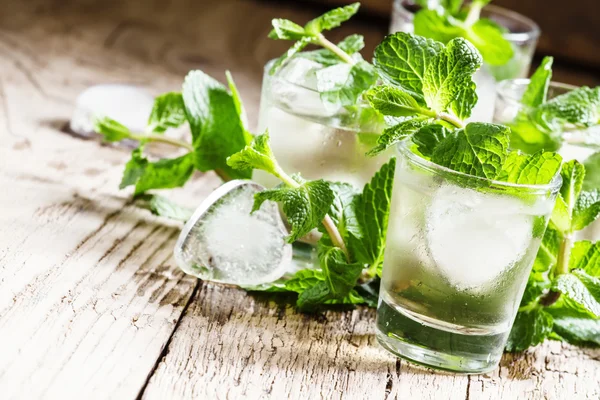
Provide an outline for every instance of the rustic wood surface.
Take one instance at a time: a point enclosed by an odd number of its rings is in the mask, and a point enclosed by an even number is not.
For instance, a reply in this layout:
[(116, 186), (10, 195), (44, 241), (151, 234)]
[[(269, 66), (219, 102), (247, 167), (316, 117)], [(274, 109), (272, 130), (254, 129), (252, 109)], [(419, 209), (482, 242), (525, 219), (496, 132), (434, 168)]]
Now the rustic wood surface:
[[(116, 189), (127, 151), (74, 137), (63, 132), (77, 94), (90, 85), (108, 82), (134, 83), (157, 93), (178, 88), (188, 69), (200, 68), (222, 80), (224, 68), (233, 71), (254, 123), (263, 64), (286, 45), (267, 41), (268, 22), (274, 15), (306, 20), (314, 13), (287, 3), (225, 0), (200, 2), (194, 1), (7, 1), (0, 3), (0, 182), (3, 191), (0, 195), (0, 399), (80, 399), (296, 398), (525, 399), (599, 399), (600, 350), (581, 349), (552, 342), (523, 354), (504, 356), (500, 369), (489, 375), (467, 377), (434, 373), (399, 361), (378, 347), (373, 335), (374, 310), (332, 311), (317, 317), (299, 314), (290, 307), (225, 286), (203, 282), (180, 273), (170, 255), (180, 227), (136, 208), (129, 199), (130, 192)], [(199, 175), (184, 189), (171, 193), (178, 201), (194, 206), (219, 184), (215, 176)], [(365, 33), (371, 49), (388, 28), (361, 19), (340, 31), (337, 36), (356, 31)]]

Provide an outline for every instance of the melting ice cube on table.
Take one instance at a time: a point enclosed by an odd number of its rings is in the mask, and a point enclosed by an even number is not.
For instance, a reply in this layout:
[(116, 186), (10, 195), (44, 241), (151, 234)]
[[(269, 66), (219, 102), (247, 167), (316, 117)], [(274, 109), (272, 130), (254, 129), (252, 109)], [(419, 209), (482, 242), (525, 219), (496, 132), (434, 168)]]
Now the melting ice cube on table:
[(85, 90), (78, 96), (70, 123), (70, 128), (73, 132), (82, 136), (94, 136), (94, 119), (102, 117), (108, 117), (119, 122), (134, 132), (143, 132), (145, 128), (153, 106), (153, 98), (148, 92), (141, 88), (133, 86), (117, 84), (103, 84), (90, 87)]
[(244, 286), (257, 285), (274, 281), (283, 276), (290, 267), (292, 256), (292, 246), (285, 240), (288, 234), (281, 217), (277, 204), (270, 201), (263, 203), (260, 209), (251, 214), (255, 193), (265, 190), (262, 186), (250, 181), (234, 180), (223, 185), (213, 192), (198, 208), (184, 227), (177, 242), (174, 252), (175, 259), (181, 269), (202, 279)]

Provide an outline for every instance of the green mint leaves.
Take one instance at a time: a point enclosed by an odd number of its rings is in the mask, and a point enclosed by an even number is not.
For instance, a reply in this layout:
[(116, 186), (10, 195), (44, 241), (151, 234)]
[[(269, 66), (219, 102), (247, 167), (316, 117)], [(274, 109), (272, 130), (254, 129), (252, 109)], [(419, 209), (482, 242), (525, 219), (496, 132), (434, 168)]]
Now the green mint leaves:
[(563, 181), (551, 219), (551, 225), (545, 233), (533, 267), (517, 318), (513, 327), (507, 347), (508, 351), (520, 351), (537, 344), (550, 337), (567, 341), (574, 344), (600, 345), (600, 243), (593, 243), (586, 241), (573, 242), (573, 234), (597, 219), (600, 214), (600, 194), (597, 188), (587, 191), (582, 188), (586, 172), (583, 165), (573, 160), (562, 165), (561, 174)]
[(295, 241), (317, 227), (322, 234), (318, 247), (320, 266), (318, 274), (299, 271), (296, 275), (268, 285), (250, 288), (254, 290), (283, 291), (293, 291), (299, 294), (297, 304), (300, 309), (310, 312), (324, 304), (357, 304), (369, 301), (357, 293), (359, 277), (371, 279), (380, 272), (382, 263), (395, 168), (395, 159), (391, 159), (372, 179), (360, 193), (349, 184), (326, 182), (322, 180), (306, 181), (298, 176), (289, 176), (277, 163), (269, 146), (268, 133), (256, 137), (250, 145), (228, 158), (228, 165), (245, 170), (250, 168), (261, 169), (281, 179), (283, 184), (273, 189), (263, 191), (256, 194), (254, 208), (258, 208), (266, 199), (279, 202), (292, 228), (288, 241)]
[(226, 163), (226, 157), (244, 148), (251, 138), (245, 128), (238, 105), (233, 96), (222, 84), (200, 71), (191, 71), (184, 80), (182, 93), (187, 117), (192, 134), (192, 142), (194, 149), (194, 165), (198, 170), (203, 171), (218, 169), (223, 171), (231, 178), (248, 178), (252, 175), (246, 171), (240, 171), (229, 167)]
[(378, 145), (370, 154), (377, 154), (403, 138), (416, 132), (419, 128), (430, 124), (438, 120), (442, 120), (455, 127), (463, 127), (463, 120), (468, 117), (477, 101), (472, 75), (481, 66), (481, 59), (475, 48), (462, 38), (452, 39), (447, 46), (432, 40), (400, 32), (389, 36), (375, 49), (374, 65), (388, 85), (374, 87), (365, 93), (364, 97), (374, 109), (385, 115), (393, 117), (402, 117), (398, 125), (385, 131), (380, 138)]
[[(269, 34), (269, 38), (279, 40), (289, 40), (296, 41), (289, 50), (276, 60), (269, 73), (274, 74), (283, 64), (310, 44), (315, 44), (324, 47), (332, 55), (352, 65), (354, 60), (341, 48), (328, 41), (322, 34), (323, 31), (330, 30), (339, 26), (344, 22), (351, 18), (358, 10), (360, 6), (359, 2), (353, 4), (331, 10), (320, 16), (310, 21), (303, 27), (291, 21), (284, 19), (276, 19), (272, 20), (273, 29)], [(357, 35), (339, 44), (354, 53), (359, 50), (362, 46), (363, 39)], [(331, 62), (332, 57), (324, 51), (311, 54), (316, 58), (324, 58), (328, 60), (327, 65)]]
[(495, 179), (501, 170), (508, 155), (508, 128), (501, 125), (478, 123), (470, 123), (463, 129), (456, 131), (453, 135), (449, 135), (436, 146), (431, 158), (434, 163), (469, 175), (491, 179)]
[(447, 43), (456, 38), (463, 38), (471, 42), (481, 54), (485, 62), (493, 66), (498, 66), (506, 64), (514, 57), (514, 51), (512, 45), (505, 38), (503, 29), (491, 20), (480, 18), (481, 9), (488, 1), (472, 1), (466, 11), (462, 8), (462, 1), (444, 1), (442, 9), (427, 9), (427, 4), (423, 4), (424, 8), (416, 13), (414, 20), (414, 33), (443, 43)]
[(283, 207), (283, 211), (287, 218), (292, 228), (287, 240), (291, 243), (306, 235), (313, 229), (319, 226), (331, 206), (334, 196), (333, 192), (326, 181), (319, 180), (306, 182), (298, 176), (294, 176), (291, 178), (298, 183), (295, 187), (282, 186), (277, 188), (263, 191), (256, 194), (253, 210), (258, 210), (264, 201), (269, 200), (281, 203)]
[[(136, 195), (152, 189), (162, 189), (183, 186), (191, 176), (195, 169), (202, 171), (215, 170), (223, 179), (246, 178), (251, 177), (251, 170), (235, 169), (228, 166), (226, 162), (227, 157), (245, 147), (250, 142), (251, 137), (246, 128), (245, 114), (239, 94), (229, 72), (227, 76), (229, 90), (222, 84), (200, 71), (191, 71), (186, 78), (181, 92), (170, 92), (156, 97), (145, 132), (132, 132), (125, 126), (107, 117), (98, 118), (95, 122), (95, 130), (103, 135), (105, 140), (112, 142), (128, 139), (140, 141), (140, 146), (132, 152), (131, 160), (126, 164), (120, 188), (134, 185)], [(142, 153), (148, 142), (161, 142), (185, 149), (186, 153), (178, 157), (153, 161), (148, 160)], [(164, 134), (167, 130), (179, 127), (188, 122), (192, 136), (192, 143), (170, 137)]]
[(530, 153), (542, 150), (557, 150), (563, 142), (562, 133), (571, 130), (578, 130), (585, 129), (600, 123), (600, 87), (595, 88), (583, 87), (577, 88), (548, 100), (547, 101), (548, 91), (552, 74), (551, 66), (553, 61), (552, 57), (545, 57), (540, 66), (532, 76), (528, 85), (521, 99), (523, 106), (513, 122), (509, 124), (511, 128), (511, 147)]
[(545, 56), (540, 65), (531, 77), (528, 85), (522, 97), (521, 102), (524, 105), (528, 107), (536, 107), (546, 102), (548, 89), (552, 76), (552, 71), (553, 57)]

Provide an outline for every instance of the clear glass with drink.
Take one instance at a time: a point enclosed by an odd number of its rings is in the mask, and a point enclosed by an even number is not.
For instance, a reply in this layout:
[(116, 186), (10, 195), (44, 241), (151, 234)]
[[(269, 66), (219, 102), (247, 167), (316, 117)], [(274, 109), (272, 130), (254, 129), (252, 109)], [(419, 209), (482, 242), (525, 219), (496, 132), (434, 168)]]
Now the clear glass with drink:
[(463, 174), (430, 162), (411, 152), (411, 141), (398, 145), (399, 152), (377, 315), (377, 336), (380, 343), (392, 353), (416, 363), (439, 369), (465, 373), (479, 373), (495, 369), (501, 356), (512, 325), (561, 182), (557, 176), (550, 185), (521, 185), (492, 181)]
[[(273, 62), (268, 63), (265, 68), (260, 106), (259, 127), (258, 131), (263, 132), (268, 129), (274, 154), (284, 170), (298, 172), (306, 179), (323, 179), (336, 182), (347, 182), (361, 189), (388, 158), (384, 155), (369, 158), (364, 154), (373, 147), (384, 126), (383, 119), (365, 104), (360, 103), (354, 106), (330, 108), (321, 99), (316, 87), (316, 71), (324, 66), (320, 64), (301, 57), (295, 57), (271, 76), (270, 71)], [(267, 187), (272, 187), (279, 183), (277, 179), (261, 171), (254, 171), (253, 180)]]
[[(513, 46), (514, 56), (510, 61), (503, 65), (491, 65), (484, 63), (483, 67), (472, 77), (477, 85), (477, 92), (479, 100), (473, 111), (471, 120), (482, 122), (491, 122), (493, 116), (495, 83), (507, 79), (523, 78), (527, 76), (540, 32), (538, 25), (530, 19), (515, 12), (497, 6), (489, 5), (482, 8), (481, 17), (490, 19), (505, 29), (504, 38)], [(394, 0), (392, 19), (390, 27), (390, 32), (402, 31), (412, 33), (414, 29), (413, 21), (414, 15), (421, 8), (413, 2), (408, 0)], [(434, 8), (440, 5), (440, 0), (429, 0), (429, 8)]]

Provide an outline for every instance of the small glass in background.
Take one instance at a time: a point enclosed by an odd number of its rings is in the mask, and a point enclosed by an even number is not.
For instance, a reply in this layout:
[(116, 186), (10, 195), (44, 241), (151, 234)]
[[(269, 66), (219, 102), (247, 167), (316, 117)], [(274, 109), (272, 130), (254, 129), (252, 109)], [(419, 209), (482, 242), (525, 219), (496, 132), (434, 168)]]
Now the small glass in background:
[(394, 354), (425, 366), (462, 373), (481, 373), (495, 369), (500, 360), (523, 294), (533, 262), (538, 250), (561, 183), (559, 175), (550, 185), (521, 185), (492, 181), (463, 174), (437, 165), (418, 156), (411, 151), (412, 141), (405, 141), (400, 144), (389, 223), (377, 315), (377, 337), (380, 344)]
[[(258, 132), (269, 131), (270, 143), (275, 156), (284, 170), (298, 172), (306, 179), (322, 179), (337, 182), (350, 183), (360, 190), (389, 158), (384, 154), (374, 157), (368, 157), (364, 154), (372, 148), (385, 125), (381, 117), (365, 104), (348, 107), (331, 107), (322, 101), (316, 87), (316, 72), (324, 66), (320, 64), (302, 57), (294, 57), (273, 75), (269, 74), (274, 61), (269, 62), (265, 68), (260, 105)], [(280, 183), (276, 178), (262, 171), (254, 171), (253, 180), (269, 188)]]
[[(474, 76), (474, 80), (477, 85), (477, 93), (479, 100), (472, 113), (470, 121), (487, 122), (492, 121), (494, 111), (495, 83), (507, 79), (523, 78), (527, 76), (540, 33), (538, 25), (530, 19), (518, 13), (497, 6), (487, 5), (481, 10), (481, 17), (490, 19), (507, 30), (504, 35), (505, 39), (511, 43), (514, 51), (514, 56), (509, 62), (503, 65), (494, 65), (484, 64), (480, 70)], [(413, 33), (414, 29), (413, 19), (415, 13), (421, 8), (413, 2), (406, 0), (394, 0), (390, 30), (391, 34), (398, 31)], [(434, 9), (440, 5), (440, 0), (428, 0), (429, 9)]]

